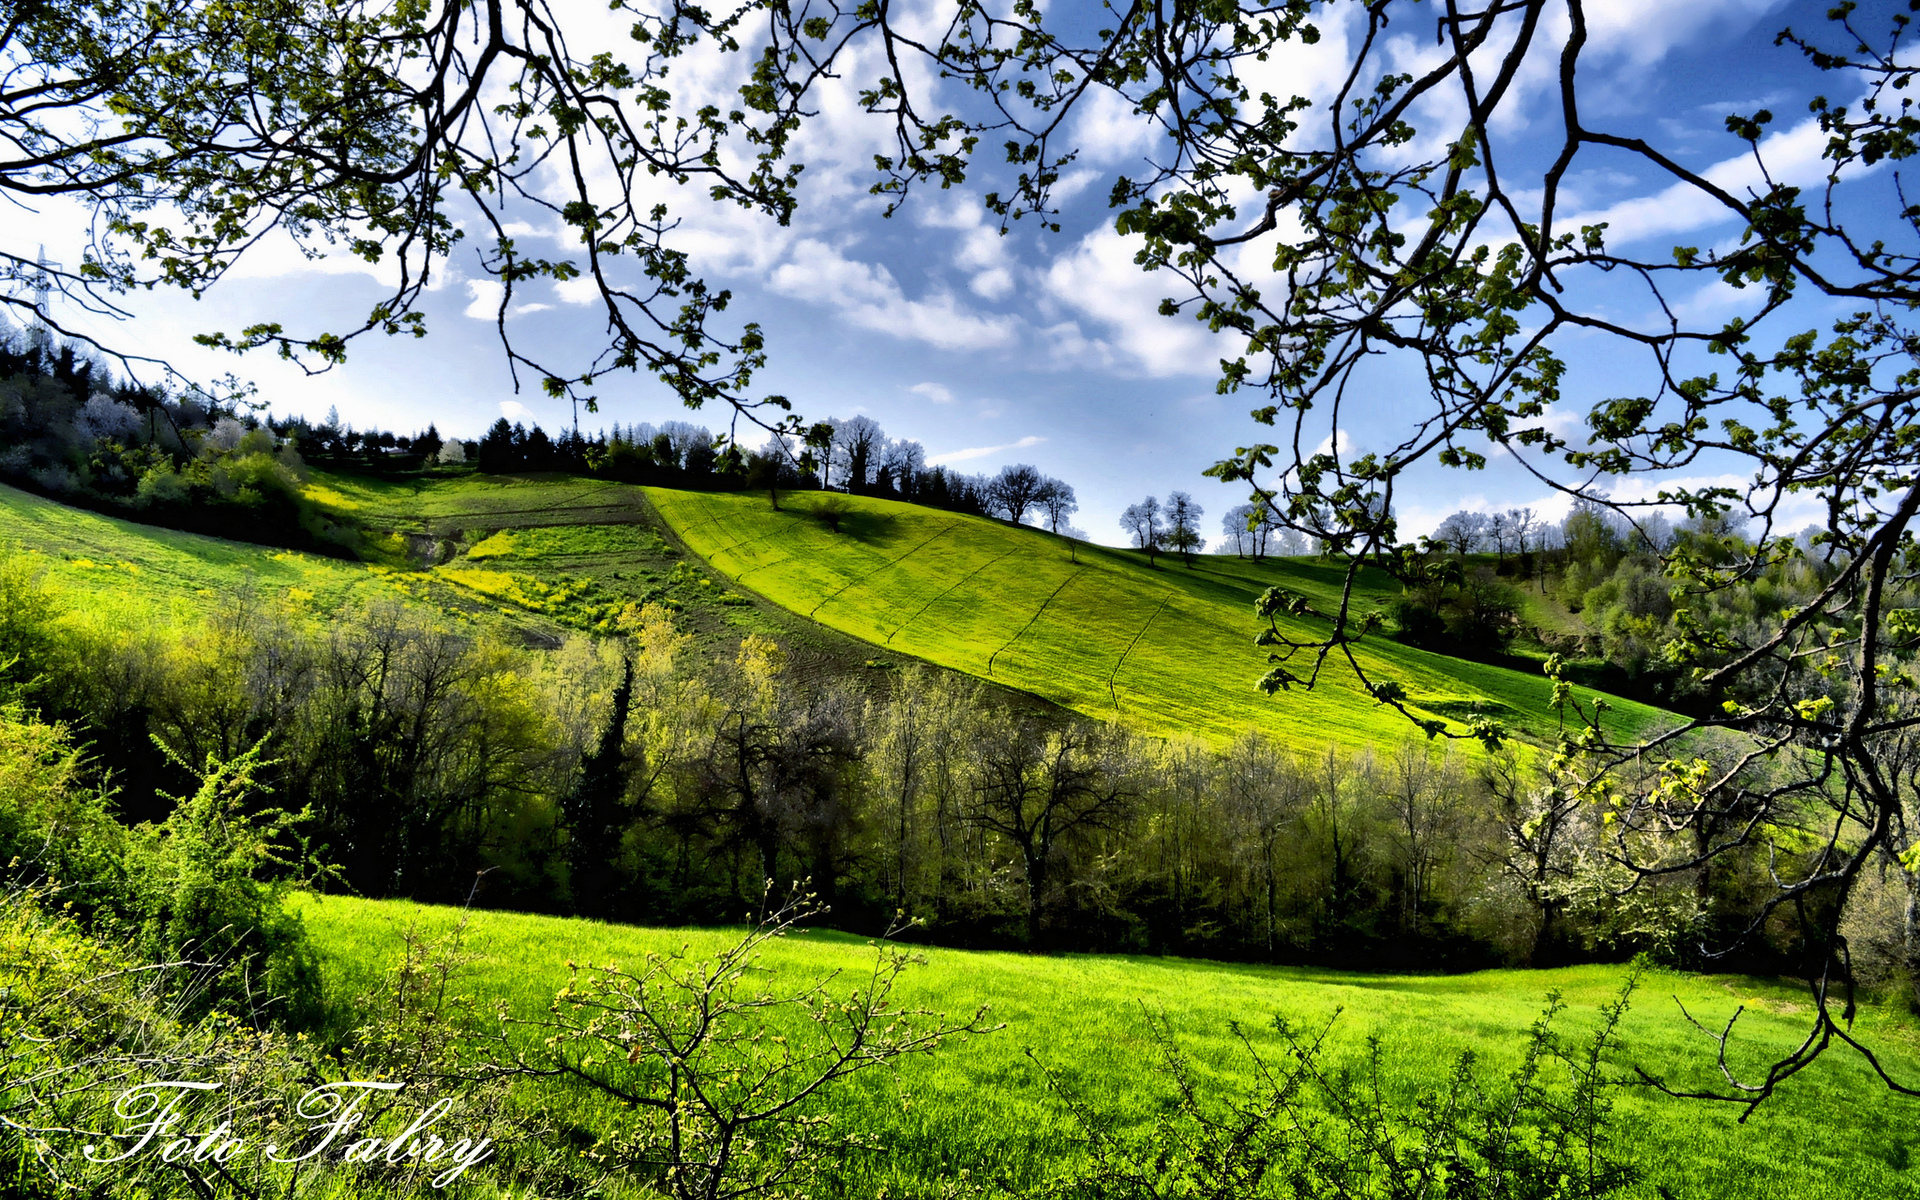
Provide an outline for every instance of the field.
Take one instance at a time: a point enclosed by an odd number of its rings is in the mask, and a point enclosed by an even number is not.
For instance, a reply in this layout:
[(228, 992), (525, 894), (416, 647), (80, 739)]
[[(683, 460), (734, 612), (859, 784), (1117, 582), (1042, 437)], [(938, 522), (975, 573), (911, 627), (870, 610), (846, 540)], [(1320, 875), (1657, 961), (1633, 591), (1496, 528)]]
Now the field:
[(324, 621), (347, 609), (383, 602), (404, 604), (429, 615), (499, 631), (511, 641), (551, 648), (570, 632), (608, 632), (628, 605), (662, 602), (704, 643), (727, 643), (752, 630), (793, 642), (802, 668), (834, 653), (858, 665), (870, 651), (767, 604), (747, 601), (667, 542), (663, 527), (638, 489), (562, 477), (456, 476), (414, 482), (314, 474), (308, 493), (337, 514), (361, 523), (373, 562), (356, 562), (146, 525), (71, 507), (0, 484), (0, 547), (38, 554), (51, 582), (89, 618), (112, 626), (187, 629), (241, 597), (288, 618)]
[(247, 591), (269, 605), (316, 614), (333, 612), (344, 606), (404, 595), (389, 571), (369, 565), (146, 526), (74, 508), (0, 485), (0, 545), (42, 553), (50, 578), (69, 595), (85, 596), (90, 613), (135, 621), (189, 621), (215, 603)]
[[(1576, 1034), (1619, 989), (1626, 968), (1606, 966), (1445, 976), (1367, 975), (1162, 958), (1042, 956), (935, 949), (907, 980), (905, 1000), (957, 1015), (985, 1002), (1005, 1028), (908, 1063), (896, 1075), (859, 1080), (835, 1110), (846, 1126), (879, 1135), (890, 1151), (854, 1165), (857, 1193), (914, 1196), (961, 1169), (1030, 1184), (1065, 1166), (1074, 1154), (1073, 1125), (1025, 1054), (1027, 1047), (1103, 1113), (1144, 1120), (1165, 1093), (1151, 1073), (1143, 1010), (1165, 1014), (1197, 1064), (1212, 1078), (1230, 1082), (1242, 1069), (1225, 1025), (1234, 1018), (1255, 1026), (1277, 1014), (1315, 1023), (1342, 1009), (1335, 1025), (1339, 1053), (1351, 1054), (1369, 1033), (1383, 1037), (1391, 1084), (1410, 1093), (1438, 1082), (1460, 1050), (1472, 1049), (1491, 1069), (1504, 1070), (1551, 989), (1569, 1004), (1561, 1028)], [(1694, 1198), (1793, 1197), (1797, 1200), (1920, 1195), (1910, 1160), (1920, 1102), (1897, 1099), (1875, 1085), (1860, 1062), (1834, 1054), (1742, 1126), (1728, 1109), (1623, 1088), (1616, 1096), (1618, 1128), (1646, 1177), (1636, 1195)], [(1653, 973), (1644, 979), (1628, 1016), (1617, 1068), (1644, 1063), (1678, 1083), (1711, 1084), (1709, 1044), (1679, 1018), (1675, 999), (1715, 1026), (1746, 1003), (1738, 1063), (1793, 1043), (1804, 1030), (1805, 994), (1755, 979)], [(718, 948), (728, 931), (642, 929), (528, 915), (473, 913), (467, 945), (482, 956), (467, 979), (472, 993), (507, 998), (521, 1014), (537, 1014), (566, 979), (566, 961), (631, 963), (647, 951)], [(330, 986), (349, 994), (368, 986), (395, 956), (404, 927), (445, 932), (461, 917), (457, 910), (326, 896), (301, 900), (302, 912), (325, 957)], [(764, 962), (778, 972), (816, 973), (869, 961), (864, 942), (841, 934), (811, 933), (770, 950)], [(1857, 1024), (1909, 1078), (1920, 1067), (1920, 1037), (1911, 1025), (1868, 1007)]]
[[(1251, 602), (1263, 587), (1279, 583), (1331, 605), (1341, 578), (1334, 567), (1306, 559), (1256, 563), (1225, 556), (1198, 556), (1191, 568), (1166, 555), (1154, 569), (1140, 553), (1094, 546), (990, 520), (869, 498), (842, 498), (852, 509), (837, 533), (807, 514), (821, 494), (790, 494), (779, 513), (759, 494), (679, 492), (567, 477), (458, 475), (389, 480), (315, 473), (308, 494), (364, 528), (375, 562), (355, 563), (131, 524), (0, 487), (0, 542), (43, 552), (55, 579), (96, 612), (145, 620), (191, 621), (217, 598), (246, 592), (275, 607), (321, 619), (348, 606), (392, 598), (506, 630), (516, 641), (551, 646), (569, 631), (611, 633), (630, 604), (663, 603), (714, 653), (751, 631), (779, 638), (802, 675), (924, 660), (1099, 718), (1116, 719), (1153, 735), (1189, 734), (1217, 744), (1256, 728), (1301, 745), (1361, 748), (1407, 735), (1404, 719), (1371, 701), (1335, 661), (1316, 690), (1265, 698), (1251, 684), (1264, 669)], [(1360, 651), (1370, 670), (1405, 687), (1420, 710), (1455, 722), (1482, 712), (1537, 740), (1555, 729), (1544, 680), (1520, 671), (1432, 654), (1375, 636)], [(1632, 730), (1660, 720), (1658, 710), (1616, 700), (1614, 720)], [(1383, 576), (1367, 576), (1360, 606), (1385, 604), (1393, 585)]]
[[(764, 494), (719, 494), (646, 489), (656, 508), (686, 544), (736, 583), (802, 615), (873, 644), (1026, 691), (1086, 715), (1114, 719), (1155, 735), (1187, 734), (1218, 743), (1254, 728), (1303, 744), (1364, 748), (1406, 736), (1406, 720), (1365, 694), (1335, 659), (1315, 690), (1264, 698), (1252, 684), (1267, 667), (1252, 643), (1258, 628), (1252, 602), (1264, 587), (1277, 584), (1307, 594), (1323, 609), (1336, 604), (1342, 575), (1335, 567), (1310, 560), (1258, 563), (1227, 556), (1197, 556), (1191, 568), (1164, 554), (1155, 569), (1141, 552), (1104, 548), (1005, 523), (878, 499), (835, 497), (851, 509), (837, 532), (809, 513), (821, 493), (789, 493), (776, 514)], [(1535, 738), (1549, 737), (1556, 725), (1544, 679), (1509, 669), (1432, 654), (1377, 635), (1363, 643), (1358, 656), (1375, 678), (1399, 682), (1423, 712), (1459, 723), (1478, 712)], [(1614, 718), (1628, 732), (1660, 720), (1658, 710), (1615, 699)], [(1361, 612), (1387, 603), (1392, 581), (1378, 573), (1366, 577)], [(1313, 637), (1314, 629), (1303, 619), (1282, 630)], [(1293, 673), (1305, 676), (1311, 666), (1296, 660)]]

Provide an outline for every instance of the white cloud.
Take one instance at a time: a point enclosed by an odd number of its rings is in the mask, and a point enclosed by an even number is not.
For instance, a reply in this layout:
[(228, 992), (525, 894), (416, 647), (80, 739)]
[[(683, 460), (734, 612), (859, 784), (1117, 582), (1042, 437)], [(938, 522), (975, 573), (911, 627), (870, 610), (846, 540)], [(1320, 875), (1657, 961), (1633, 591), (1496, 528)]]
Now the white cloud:
[(1043, 437), (1029, 435), (1011, 443), (996, 446), (968, 448), (930, 457), (926, 460), (929, 465), (943, 465), (951, 463), (974, 460), (1010, 450), (1022, 449), (1041, 444), (1047, 440)]
[(506, 419), (516, 421), (533, 419), (533, 412), (519, 401), (507, 400), (499, 403), (500, 412)]
[(504, 285), (498, 281), (468, 279), (465, 285), (471, 301), (463, 311), (463, 315), (476, 320), (493, 321), (497, 319), (500, 302), (504, 291)]
[[(1605, 222), (1608, 244), (1622, 245), (1646, 238), (1687, 232), (1729, 222), (1736, 217), (1725, 205), (1684, 180), (1653, 195), (1620, 202), (1606, 208), (1558, 218), (1556, 228), (1568, 231)], [(1763, 139), (1759, 149), (1774, 182), (1805, 187), (1825, 179), (1829, 166), (1822, 157), (1829, 137), (1813, 119)], [(1739, 197), (1764, 186), (1762, 173), (1751, 152), (1742, 152), (1700, 172), (1703, 178), (1729, 193)]]
[(969, 290), (990, 301), (1001, 301), (1013, 292), (1019, 265), (1007, 248), (1009, 240), (996, 225), (988, 224), (980, 200), (972, 194), (964, 192), (954, 196), (948, 204), (930, 200), (922, 207), (920, 222), (924, 226), (955, 230), (959, 235), (953, 254), (954, 264), (971, 275)]
[(950, 389), (943, 385), (936, 382), (923, 382), (912, 386), (908, 390), (927, 399), (936, 404), (951, 404), (955, 398)]
[(1088, 337), (1077, 322), (1065, 322), (1045, 328), (1057, 366), (1129, 367), (1155, 377), (1211, 373), (1228, 349), (1225, 339), (1217, 339), (1189, 316), (1163, 317), (1157, 311), (1160, 299), (1178, 294), (1184, 285), (1172, 277), (1144, 272), (1133, 260), (1134, 245), (1107, 227), (1085, 236), (1074, 249), (1056, 258), (1043, 276), (1047, 298), (1077, 310), (1112, 331), (1110, 338)]
[(921, 300), (909, 300), (885, 265), (851, 260), (824, 242), (809, 238), (798, 242), (790, 259), (772, 272), (767, 284), (773, 291), (792, 298), (826, 304), (852, 325), (949, 350), (979, 350), (1009, 346), (1017, 337), (1017, 322), (1011, 317), (983, 315), (964, 306), (950, 293), (936, 292)]

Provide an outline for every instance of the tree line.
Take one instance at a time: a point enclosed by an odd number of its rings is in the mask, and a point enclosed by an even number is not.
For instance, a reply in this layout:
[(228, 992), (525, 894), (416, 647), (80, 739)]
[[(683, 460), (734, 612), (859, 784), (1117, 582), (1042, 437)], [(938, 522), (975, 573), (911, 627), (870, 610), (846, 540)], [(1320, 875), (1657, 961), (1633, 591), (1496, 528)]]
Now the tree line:
[[(1280, 961), (1470, 965), (1622, 957), (1645, 949), (1685, 962), (1709, 931), (1746, 922), (1769, 875), (1760, 853), (1616, 895), (1605, 814), (1546, 771), (1545, 757), (1523, 749), (1489, 756), (1410, 741), (1360, 754), (1249, 735), (1226, 747), (1142, 739), (1114, 726), (1006, 702), (971, 679), (930, 669), (902, 672), (876, 687), (794, 676), (778, 643), (753, 635), (716, 657), (698, 649), (662, 606), (630, 607), (615, 638), (572, 637), (558, 650), (539, 653), (399, 604), (371, 605), (316, 627), (242, 593), (216, 603), (186, 632), (105, 624), (50, 587), (27, 556), (10, 556), (1, 571), (0, 663), (45, 715), (67, 721), (87, 743), (90, 769), (117, 789), (124, 820), (164, 820), (191, 784), (179, 766), (253, 755), (276, 808), (305, 813), (302, 844), (350, 891), (658, 923), (735, 920), (766, 883), (807, 880), (848, 928), (876, 930), (901, 911), (926, 920), (925, 936), (955, 944), (1167, 952)], [(1780, 924), (1743, 962), (1763, 968), (1795, 953), (1795, 928)]]

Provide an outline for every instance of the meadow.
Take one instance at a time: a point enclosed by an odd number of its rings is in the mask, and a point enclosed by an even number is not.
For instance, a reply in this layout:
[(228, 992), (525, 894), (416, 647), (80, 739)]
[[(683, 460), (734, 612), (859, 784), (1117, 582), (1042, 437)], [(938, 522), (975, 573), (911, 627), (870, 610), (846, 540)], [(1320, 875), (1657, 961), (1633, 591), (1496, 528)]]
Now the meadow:
[[(1053, 1177), (1076, 1158), (1076, 1127), (1027, 1053), (1028, 1049), (1094, 1109), (1125, 1122), (1145, 1122), (1166, 1101), (1145, 1014), (1164, 1014), (1203, 1077), (1225, 1088), (1244, 1077), (1245, 1064), (1227, 1023), (1259, 1026), (1276, 1015), (1313, 1025), (1333, 1018), (1335, 1057), (1352, 1061), (1370, 1034), (1382, 1040), (1389, 1086), (1410, 1094), (1439, 1083), (1459, 1052), (1471, 1050), (1488, 1069), (1505, 1071), (1552, 991), (1568, 1005), (1555, 1027), (1576, 1039), (1620, 988), (1628, 968), (1612, 965), (1449, 975), (1380, 975), (1164, 958), (1080, 955), (1046, 956), (928, 948), (900, 992), (903, 1001), (960, 1016), (985, 1003), (1001, 1028), (904, 1063), (895, 1072), (856, 1079), (833, 1105), (838, 1122), (881, 1139), (886, 1150), (847, 1165), (851, 1195), (927, 1196), (960, 1171), (1024, 1186)], [(1742, 1124), (1730, 1107), (1665, 1098), (1641, 1088), (1623, 1088), (1614, 1096), (1619, 1134), (1645, 1176), (1633, 1195), (1683, 1198), (1786, 1197), (1808, 1200), (1920, 1195), (1920, 1174), (1910, 1167), (1920, 1103), (1895, 1097), (1876, 1085), (1859, 1059), (1831, 1054)], [(442, 935), (466, 919), (466, 948), (478, 955), (464, 984), (476, 996), (505, 998), (518, 1014), (537, 1015), (568, 978), (567, 962), (632, 964), (648, 951), (710, 953), (737, 936), (738, 930), (647, 929), (568, 919), (328, 897), (303, 897), (299, 907), (324, 957), (330, 989), (348, 996), (372, 986), (398, 954), (403, 930)], [(1626, 1020), (1615, 1072), (1642, 1064), (1680, 1085), (1713, 1084), (1709, 1042), (1681, 1019), (1678, 1003), (1715, 1028), (1745, 1004), (1734, 1063), (1752, 1065), (1804, 1035), (1805, 993), (1762, 979), (1653, 972), (1644, 975)], [(762, 960), (779, 978), (857, 970), (872, 959), (867, 943), (847, 935), (816, 931), (772, 945)], [(1910, 1020), (1868, 1005), (1856, 1025), (1900, 1072), (1920, 1072), (1920, 1034)]]
[[(837, 533), (808, 512), (825, 494), (789, 493), (776, 513), (763, 495), (646, 489), (566, 476), (447, 476), (383, 479), (314, 473), (307, 494), (339, 516), (361, 523), (371, 561), (359, 563), (138, 525), (0, 487), (0, 542), (44, 553), (55, 580), (99, 614), (190, 623), (219, 597), (246, 592), (276, 608), (322, 620), (343, 608), (392, 599), (505, 629), (517, 640), (552, 647), (566, 631), (611, 634), (630, 605), (661, 602), (716, 653), (749, 631), (781, 639), (805, 671), (900, 665), (916, 658), (1157, 736), (1188, 735), (1217, 745), (1256, 728), (1303, 747), (1361, 749), (1407, 736), (1406, 721), (1365, 694), (1336, 660), (1314, 690), (1266, 698), (1252, 684), (1265, 669), (1251, 602), (1268, 585), (1292, 588), (1324, 607), (1337, 603), (1341, 572), (1324, 562), (1197, 555), (1192, 564), (1073, 541), (1032, 528), (878, 499), (835, 496), (851, 509)], [(1483, 713), (1538, 741), (1557, 729), (1545, 679), (1513, 669), (1439, 655), (1374, 635), (1359, 650), (1369, 670), (1404, 686), (1418, 710), (1454, 722)], [(1641, 730), (1664, 718), (1656, 708), (1612, 699), (1617, 732)], [(1386, 575), (1369, 571), (1355, 600), (1365, 609), (1387, 604), (1395, 587)]]
[[(776, 513), (762, 493), (701, 493), (648, 488), (648, 497), (684, 543), (737, 584), (808, 618), (873, 644), (1028, 692), (1088, 716), (1116, 720), (1149, 734), (1193, 736), (1218, 744), (1256, 728), (1302, 746), (1362, 749), (1406, 737), (1406, 720), (1362, 691), (1342, 662), (1332, 658), (1314, 690), (1268, 699), (1253, 686), (1267, 665), (1252, 641), (1259, 628), (1252, 603), (1265, 587), (1278, 585), (1304, 594), (1325, 611), (1337, 605), (1343, 574), (1334, 566), (1304, 558), (1257, 562), (1224, 555), (1196, 555), (1190, 567), (1169, 553), (1152, 566), (1143, 552), (1095, 546), (1028, 527), (874, 498), (834, 496), (848, 510), (836, 530), (811, 514), (823, 493), (788, 493)], [(1361, 644), (1357, 655), (1374, 678), (1399, 682), (1422, 712), (1449, 720), (1457, 732), (1472, 714), (1492, 716), (1530, 738), (1548, 739), (1558, 727), (1542, 676), (1417, 650), (1378, 633)], [(1664, 719), (1657, 709), (1611, 698), (1616, 733), (1640, 731)], [(1355, 599), (1362, 612), (1385, 605), (1397, 589), (1383, 572), (1368, 571)], [(1327, 626), (1304, 619), (1283, 619), (1282, 632), (1309, 638)], [(1302, 677), (1312, 669), (1303, 656), (1288, 666)]]
[(41, 553), (51, 580), (70, 596), (84, 597), (90, 613), (136, 620), (191, 621), (210, 606), (240, 593), (249, 593), (271, 606), (319, 615), (347, 606), (405, 595), (391, 571), (376, 566), (143, 525), (68, 506), (0, 484), (0, 545)]

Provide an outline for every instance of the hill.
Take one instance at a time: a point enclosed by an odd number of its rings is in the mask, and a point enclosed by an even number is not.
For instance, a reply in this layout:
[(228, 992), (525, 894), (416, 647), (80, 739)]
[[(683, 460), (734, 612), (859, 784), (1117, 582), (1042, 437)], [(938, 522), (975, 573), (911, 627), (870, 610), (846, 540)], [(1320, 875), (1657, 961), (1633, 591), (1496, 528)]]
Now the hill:
[[(97, 610), (184, 621), (237, 590), (320, 620), (346, 606), (388, 598), (494, 626), (527, 645), (555, 646), (568, 631), (608, 633), (628, 604), (663, 603), (715, 653), (753, 631), (787, 643), (798, 671), (881, 679), (871, 668), (922, 659), (1096, 718), (1116, 719), (1152, 735), (1192, 735), (1217, 744), (1257, 728), (1299, 745), (1362, 748), (1406, 736), (1405, 720), (1367, 697), (1336, 662), (1315, 690), (1264, 697), (1252, 685), (1265, 666), (1253, 642), (1253, 597), (1276, 583), (1331, 605), (1341, 584), (1338, 568), (1316, 561), (1197, 556), (1191, 568), (1166, 555), (1155, 568), (1142, 553), (1101, 547), (1002, 522), (873, 498), (833, 496), (848, 510), (837, 531), (812, 514), (826, 493), (789, 493), (776, 513), (763, 495), (646, 489), (578, 477), (454, 474), (382, 480), (314, 472), (307, 493), (341, 519), (359, 523), (376, 562), (357, 563), (139, 525), (0, 487), (0, 542), (47, 554), (55, 575)], [(1553, 733), (1545, 680), (1513, 669), (1451, 658), (1375, 636), (1359, 652), (1371, 671), (1401, 683), (1421, 710), (1456, 722), (1480, 712), (1533, 739)], [(1658, 709), (1616, 700), (1615, 719), (1635, 729), (1662, 719)], [(1363, 575), (1362, 605), (1385, 604), (1395, 585), (1382, 573)]]
[[(961, 1167), (1027, 1184), (1071, 1157), (1073, 1124), (1026, 1052), (1027, 1048), (1099, 1111), (1138, 1123), (1151, 1120), (1164, 1093), (1144, 1014), (1164, 1015), (1210, 1084), (1245, 1078), (1246, 1063), (1227, 1024), (1236, 1020), (1253, 1031), (1277, 1014), (1315, 1028), (1340, 1011), (1331, 1040), (1340, 1058), (1352, 1063), (1370, 1034), (1381, 1037), (1388, 1086), (1412, 1091), (1441, 1085), (1459, 1052), (1471, 1050), (1495, 1073), (1513, 1067), (1525, 1030), (1556, 991), (1568, 1006), (1555, 1027), (1574, 1038), (1617, 993), (1627, 969), (1608, 965), (1456, 975), (1365, 975), (1325, 970), (1104, 955), (1045, 956), (936, 949), (903, 981), (905, 1002), (959, 1015), (985, 1002), (1004, 1029), (907, 1062), (893, 1075), (867, 1076), (834, 1105), (837, 1121), (890, 1147), (854, 1169), (871, 1173), (851, 1194), (933, 1196)], [(1629, 1195), (1701, 1198), (1788, 1196), (1804, 1199), (1909, 1195), (1910, 1111), (1872, 1080), (1863, 1061), (1835, 1053), (1804, 1073), (1744, 1125), (1731, 1107), (1668, 1100), (1638, 1088), (1615, 1093), (1617, 1132), (1646, 1177)], [(1751, 978), (1658, 972), (1644, 981), (1626, 1018), (1617, 1069), (1643, 1063), (1685, 1086), (1719, 1086), (1710, 1043), (1681, 1017), (1679, 1002), (1714, 1030), (1741, 1004), (1746, 1006), (1731, 1060), (1745, 1070), (1805, 1035), (1805, 993)], [(567, 980), (567, 963), (629, 963), (686, 945), (705, 955), (732, 940), (725, 930), (648, 929), (521, 914), (467, 913), (467, 949), (479, 955), (463, 983), (476, 996), (505, 999), (521, 1017), (537, 1017)], [(325, 896), (300, 902), (335, 995), (353, 995), (398, 958), (403, 930), (442, 934), (463, 918), (459, 909)], [(764, 960), (775, 976), (841, 969), (855, 979), (872, 957), (861, 938), (818, 931), (773, 945)], [(1912, 1023), (1869, 1005), (1857, 1022), (1896, 1073), (1909, 1078), (1920, 1065)]]
[[(1363, 748), (1407, 736), (1406, 720), (1362, 692), (1342, 663), (1330, 661), (1317, 688), (1266, 698), (1253, 685), (1266, 666), (1256, 647), (1253, 601), (1267, 586), (1291, 587), (1325, 608), (1337, 603), (1341, 569), (1311, 559), (1253, 561), (1202, 554), (1189, 567), (1167, 554), (1153, 567), (1142, 552), (1106, 548), (1007, 523), (874, 498), (835, 496), (837, 528), (813, 514), (823, 493), (788, 493), (776, 513), (764, 494), (683, 492), (649, 487), (646, 494), (679, 539), (736, 583), (810, 619), (873, 644), (1026, 691), (1089, 716), (1116, 719), (1155, 735), (1187, 734), (1218, 743), (1257, 728), (1301, 744)], [(1545, 680), (1519, 671), (1440, 655), (1376, 636), (1362, 643), (1358, 656), (1375, 678), (1400, 682), (1420, 710), (1455, 723), (1475, 713), (1493, 716), (1527, 737), (1546, 738), (1556, 729)], [(1664, 719), (1658, 709), (1614, 699), (1615, 719), (1634, 731)], [(1381, 571), (1363, 575), (1362, 608), (1386, 604), (1395, 584)], [(1313, 635), (1303, 620), (1291, 622), (1292, 633)]]

